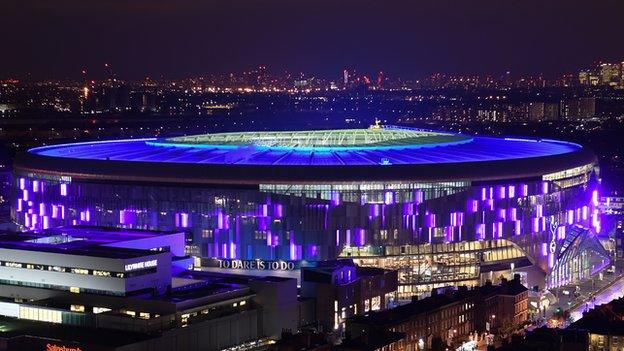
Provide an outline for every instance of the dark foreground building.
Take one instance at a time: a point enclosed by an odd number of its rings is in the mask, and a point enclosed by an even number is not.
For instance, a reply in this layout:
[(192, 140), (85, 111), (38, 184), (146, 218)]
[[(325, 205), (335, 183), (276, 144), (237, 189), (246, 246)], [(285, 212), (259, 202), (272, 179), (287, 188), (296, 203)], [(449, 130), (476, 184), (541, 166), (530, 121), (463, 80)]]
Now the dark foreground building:
[[(597, 158), (579, 145), (560, 141), (470, 136), (388, 126), (374, 126), (368, 129), (279, 132), (226, 133), (170, 138), (77, 143), (36, 148), (19, 156), (15, 162), (12, 216), (23, 229), (38, 230), (63, 225), (84, 224), (139, 229), (184, 231), (187, 236), (187, 253), (197, 257), (195, 264), (212, 270), (278, 271), (298, 278), (300, 266), (313, 266), (315, 262), (350, 256), (359, 265), (398, 270), (400, 299), (429, 292), (433, 288), (450, 285), (477, 285), (487, 280), (520, 272), (526, 285), (557, 286), (586, 276), (608, 263), (605, 250), (587, 250), (580, 254), (575, 243), (601, 229), (596, 206), (597, 193), (592, 181)], [(577, 224), (593, 230), (589, 235), (569, 235)]]
[(477, 346), (477, 342), (483, 342), (489, 333), (508, 336), (522, 328), (528, 320), (528, 289), (520, 283), (520, 278), (517, 274), (514, 279), (509, 281), (505, 280), (499, 285), (488, 284), (470, 289), (464, 285), (457, 289), (447, 288), (433, 290), (431, 296), (420, 300), (415, 299), (411, 303), (383, 311), (374, 312), (349, 318), (346, 323), (347, 336), (356, 338), (373, 333), (394, 332), (404, 333), (405, 337), (395, 345), (397, 350), (423, 350), (456, 348), (463, 345), (467, 350)]

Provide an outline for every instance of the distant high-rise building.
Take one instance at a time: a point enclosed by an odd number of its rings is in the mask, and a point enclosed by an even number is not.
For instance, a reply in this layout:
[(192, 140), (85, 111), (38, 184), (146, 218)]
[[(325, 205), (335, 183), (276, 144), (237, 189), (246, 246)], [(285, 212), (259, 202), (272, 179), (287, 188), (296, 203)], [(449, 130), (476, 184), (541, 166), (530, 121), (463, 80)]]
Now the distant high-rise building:
[(584, 97), (582, 98), (570, 99), (562, 100), (560, 108), (560, 113), (563, 119), (570, 120), (581, 120), (595, 117), (596, 107), (595, 98), (591, 97)]
[(591, 97), (586, 97), (584, 98), (580, 98), (579, 101), (579, 117), (582, 119), (592, 118), (595, 116), (596, 108), (596, 103), (595, 98)]
[(579, 74), (579, 83), (582, 85), (590, 85), (590, 73), (587, 71), (580, 71)]
[(559, 119), (559, 105), (558, 103), (554, 103), (550, 102), (552, 103), (545, 103), (544, 106), (544, 120), (547, 121), (554, 121), (558, 119)]
[(600, 85), (607, 85), (614, 86), (618, 85), (620, 81), (621, 69), (620, 65), (616, 64), (606, 63), (600, 64)]
[(544, 103), (542, 102), (532, 102), (528, 104), (528, 112), (529, 112), (528, 116), (530, 121), (540, 121), (544, 120)]

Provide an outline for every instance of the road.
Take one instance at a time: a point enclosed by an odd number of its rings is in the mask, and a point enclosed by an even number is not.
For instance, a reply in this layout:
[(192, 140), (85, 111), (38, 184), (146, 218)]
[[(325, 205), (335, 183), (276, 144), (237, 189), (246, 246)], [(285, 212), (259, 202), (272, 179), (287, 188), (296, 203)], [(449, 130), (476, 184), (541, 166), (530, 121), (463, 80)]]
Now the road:
[(599, 305), (607, 303), (613, 300), (624, 296), (624, 275), (620, 275), (614, 283), (603, 289), (597, 293), (592, 297), (587, 299), (586, 303), (582, 303), (577, 306), (572, 308), (570, 312), (570, 316), (572, 321), (576, 321), (582, 317), (582, 313), (588, 309), (592, 309), (595, 305)]

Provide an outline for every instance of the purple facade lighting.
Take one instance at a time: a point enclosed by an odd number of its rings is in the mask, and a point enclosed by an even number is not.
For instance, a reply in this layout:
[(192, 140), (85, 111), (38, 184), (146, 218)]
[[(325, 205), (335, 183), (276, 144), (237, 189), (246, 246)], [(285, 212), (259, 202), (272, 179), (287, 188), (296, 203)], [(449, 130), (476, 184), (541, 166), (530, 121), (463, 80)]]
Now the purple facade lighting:
[(498, 195), (499, 199), (503, 199), (506, 198), (506, 190), (505, 186), (498, 186), (497, 191), (498, 189)]
[(476, 235), (478, 240), (484, 240), (486, 237), (486, 231), (485, 224), (481, 223), (476, 225)]
[(32, 183), (32, 187), (33, 193), (35, 193), (39, 192), (40, 188), (40, 182), (37, 180), (33, 180)]
[(180, 227), (184, 228), (188, 228), (189, 226), (189, 214), (187, 213), (181, 213), (179, 214), (180, 218)]
[(520, 196), (524, 197), (528, 196), (528, 185), (526, 184), (522, 184), (520, 188)]
[(593, 190), (592, 193), (592, 202), (593, 206), (598, 206), (599, 204), (599, 195), (598, 190)]
[(384, 204), (386, 205), (390, 205), (394, 203), (394, 193), (390, 191), (386, 191), (384, 195)]
[(509, 196), (507, 197), (511, 198), (515, 198), (515, 189), (516, 189), (514, 185), (510, 185), (509, 187), (508, 185), (508, 192)]
[(21, 190), (25, 190), (26, 186), (26, 179), (24, 178), (19, 178), (19, 189)]
[(337, 206), (340, 205), (340, 192), (334, 191), (335, 192), (331, 192), (331, 203), (333, 206)]
[(365, 244), (365, 230), (361, 228), (358, 228), (356, 232), (356, 245), (360, 246), (364, 246)]
[(61, 183), (60, 186), (60, 195), (63, 196), (67, 196), (68, 194), (68, 184), (65, 183)]
[(478, 211), (478, 201), (476, 200), (471, 199), (467, 200), (467, 212), (470, 213), (474, 213)]
[(540, 225), (539, 218), (533, 218), (532, 221), (532, 232), (534, 233), (538, 233)]

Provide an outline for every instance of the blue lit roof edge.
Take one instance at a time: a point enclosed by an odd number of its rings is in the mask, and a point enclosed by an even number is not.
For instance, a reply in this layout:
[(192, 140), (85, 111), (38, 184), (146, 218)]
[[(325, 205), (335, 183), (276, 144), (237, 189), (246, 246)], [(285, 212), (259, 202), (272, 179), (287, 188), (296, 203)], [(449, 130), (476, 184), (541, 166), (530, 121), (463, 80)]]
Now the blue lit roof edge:
[(28, 149), (28, 153), (33, 153), (38, 154), (41, 152), (58, 148), (69, 147), (81, 145), (88, 145), (97, 144), (112, 143), (127, 142), (146, 141), (150, 141), (157, 140), (157, 138), (139, 138), (135, 139), (120, 139), (106, 140), (92, 141), (80, 142), (66, 143), (50, 145), (36, 147)]

